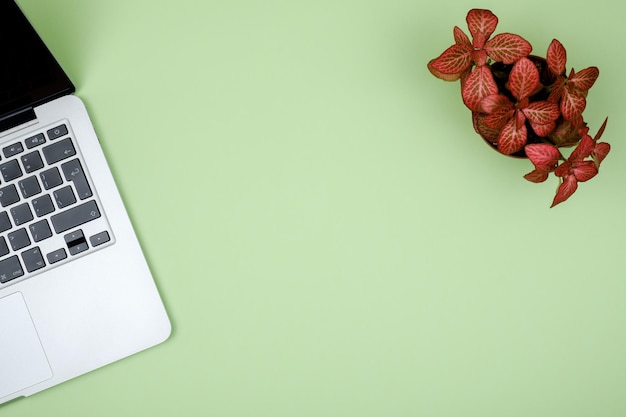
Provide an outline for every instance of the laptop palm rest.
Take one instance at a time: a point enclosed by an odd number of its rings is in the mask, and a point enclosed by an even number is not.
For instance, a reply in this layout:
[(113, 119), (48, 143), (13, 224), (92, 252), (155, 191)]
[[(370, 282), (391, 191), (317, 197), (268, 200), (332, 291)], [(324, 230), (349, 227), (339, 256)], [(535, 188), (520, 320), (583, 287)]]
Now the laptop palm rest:
[(0, 399), (53, 377), (52, 372), (22, 294), (18, 292), (0, 299)]

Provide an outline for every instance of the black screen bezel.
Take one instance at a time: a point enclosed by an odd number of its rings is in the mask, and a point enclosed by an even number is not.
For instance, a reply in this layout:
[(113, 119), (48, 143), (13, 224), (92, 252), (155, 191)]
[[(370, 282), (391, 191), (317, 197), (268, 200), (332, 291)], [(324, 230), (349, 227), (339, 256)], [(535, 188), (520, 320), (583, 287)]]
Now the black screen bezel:
[(0, 0), (0, 120), (7, 119), (13, 115), (38, 106), (62, 96), (73, 93), (76, 89), (71, 81), (14, 0)]

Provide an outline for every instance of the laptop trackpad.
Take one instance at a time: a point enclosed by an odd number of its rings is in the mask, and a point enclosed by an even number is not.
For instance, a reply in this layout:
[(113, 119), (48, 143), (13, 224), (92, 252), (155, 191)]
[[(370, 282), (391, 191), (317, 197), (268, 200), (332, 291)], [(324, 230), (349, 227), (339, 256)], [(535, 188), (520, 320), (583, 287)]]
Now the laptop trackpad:
[(25, 302), (21, 293), (15, 293), (0, 299), (0, 399), (52, 377), (52, 373)]

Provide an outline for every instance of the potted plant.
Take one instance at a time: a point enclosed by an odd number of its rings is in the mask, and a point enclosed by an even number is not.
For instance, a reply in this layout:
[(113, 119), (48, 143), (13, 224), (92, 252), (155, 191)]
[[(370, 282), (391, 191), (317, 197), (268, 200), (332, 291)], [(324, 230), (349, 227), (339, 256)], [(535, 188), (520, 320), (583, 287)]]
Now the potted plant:
[[(457, 26), (453, 31), (455, 43), (427, 65), (433, 75), (445, 81), (460, 81), (462, 100), (471, 112), (474, 130), (493, 148), (502, 154), (530, 159), (535, 168), (523, 178), (536, 183), (545, 181), (552, 172), (560, 181), (551, 207), (565, 201), (576, 191), (579, 182), (585, 182), (597, 175), (600, 164), (610, 151), (610, 144), (599, 141), (606, 126), (606, 119), (593, 139), (582, 114), (586, 106), (588, 92), (598, 78), (599, 70), (593, 66), (577, 71), (566, 72), (566, 50), (556, 38), (549, 45), (545, 58), (529, 54), (533, 51), (531, 44), (519, 35), (508, 33), (493, 35), (499, 19), (489, 10), (471, 9), (466, 18), (471, 38)], [(562, 153), (567, 147), (571, 150), (567, 157)]]

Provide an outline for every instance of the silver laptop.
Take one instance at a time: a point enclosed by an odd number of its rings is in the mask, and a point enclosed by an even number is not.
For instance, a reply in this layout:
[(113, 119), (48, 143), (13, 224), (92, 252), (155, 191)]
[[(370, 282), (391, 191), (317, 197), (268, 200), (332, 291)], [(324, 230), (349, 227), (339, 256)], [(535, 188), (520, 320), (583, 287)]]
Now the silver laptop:
[(83, 103), (73, 94), (74, 86), (31, 26), (14, 0), (0, 0), (0, 403), (35, 393), (162, 342), (170, 335), (171, 326)]

